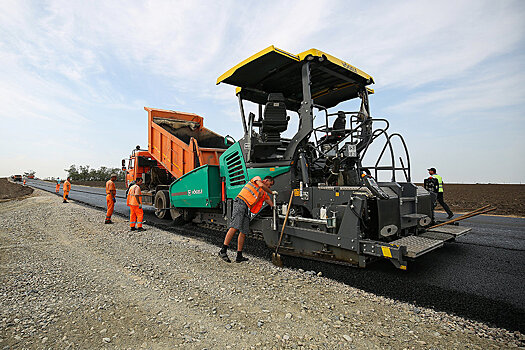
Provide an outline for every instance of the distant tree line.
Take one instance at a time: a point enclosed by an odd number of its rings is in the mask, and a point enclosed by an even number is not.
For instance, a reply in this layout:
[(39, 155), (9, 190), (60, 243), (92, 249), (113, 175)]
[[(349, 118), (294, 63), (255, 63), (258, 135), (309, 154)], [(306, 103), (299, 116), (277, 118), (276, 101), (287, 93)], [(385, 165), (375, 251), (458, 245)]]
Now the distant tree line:
[(69, 169), (64, 169), (68, 174), (69, 178), (70, 176), (73, 181), (105, 181), (109, 179), (112, 173), (115, 173), (117, 176), (117, 181), (125, 181), (125, 172), (118, 168), (108, 168), (103, 166), (98, 169), (91, 168), (89, 165), (83, 166), (81, 165), (77, 167), (76, 165), (71, 165)]

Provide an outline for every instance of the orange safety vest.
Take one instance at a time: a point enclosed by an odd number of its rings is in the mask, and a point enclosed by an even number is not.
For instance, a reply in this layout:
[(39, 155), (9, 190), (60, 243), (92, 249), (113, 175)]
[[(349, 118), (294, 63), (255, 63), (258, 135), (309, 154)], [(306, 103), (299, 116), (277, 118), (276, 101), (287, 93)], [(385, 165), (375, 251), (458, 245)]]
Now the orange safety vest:
[[(136, 184), (129, 189), (127, 200), (127, 205), (130, 206), (138, 206), (142, 204), (141, 190), (139, 186)], [(137, 202), (137, 200), (135, 196), (139, 195), (139, 202)]]
[(71, 188), (71, 184), (70, 182), (66, 180), (64, 183), (63, 190), (63, 191), (68, 192), (69, 192)]
[(116, 188), (114, 182), (112, 180), (108, 180), (106, 183), (106, 194), (108, 195), (112, 195), (112, 196), (116, 195)]
[(243, 187), (243, 188), (237, 197), (241, 198), (245, 202), (252, 213), (257, 213), (261, 208), (263, 203), (267, 196), (266, 192), (260, 187), (255, 183), (254, 178)]

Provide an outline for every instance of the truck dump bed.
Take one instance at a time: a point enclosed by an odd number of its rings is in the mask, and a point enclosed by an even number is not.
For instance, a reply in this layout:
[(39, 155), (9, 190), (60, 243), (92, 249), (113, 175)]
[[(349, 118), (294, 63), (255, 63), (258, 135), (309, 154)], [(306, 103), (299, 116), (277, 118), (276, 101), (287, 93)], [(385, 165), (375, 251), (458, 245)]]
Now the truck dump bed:
[(204, 118), (195, 114), (158, 109), (146, 107), (144, 108), (148, 113), (148, 150), (152, 157), (165, 168), (174, 176), (178, 178), (200, 166), (208, 164), (213, 165), (219, 165), (219, 157), (232, 143), (226, 143), (224, 137), (206, 129), (203, 125)]

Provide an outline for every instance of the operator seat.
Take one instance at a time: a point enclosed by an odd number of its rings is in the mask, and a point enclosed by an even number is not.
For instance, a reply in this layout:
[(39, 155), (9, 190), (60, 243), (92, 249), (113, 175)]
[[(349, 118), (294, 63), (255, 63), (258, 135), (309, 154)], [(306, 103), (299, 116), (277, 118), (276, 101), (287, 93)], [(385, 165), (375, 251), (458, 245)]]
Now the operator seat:
[(332, 132), (329, 135), (321, 137), (319, 140), (319, 144), (334, 144), (339, 142), (345, 136), (346, 120), (346, 115), (342, 110), (337, 112), (338, 115), (331, 128), (327, 129)]
[(278, 158), (277, 154), (277, 149), (282, 146), (281, 133), (287, 129), (289, 119), (284, 101), (284, 97), (282, 93), (268, 93), (268, 101), (265, 105), (263, 113), (263, 118), (259, 121), (261, 137), (259, 141), (253, 140), (254, 143), (252, 151), (255, 159), (263, 161)]
[(265, 106), (261, 128), (261, 135), (264, 142), (280, 142), (280, 133), (287, 130), (288, 120), (286, 109), (284, 102), (284, 97), (282, 93), (270, 93), (268, 96), (268, 101)]

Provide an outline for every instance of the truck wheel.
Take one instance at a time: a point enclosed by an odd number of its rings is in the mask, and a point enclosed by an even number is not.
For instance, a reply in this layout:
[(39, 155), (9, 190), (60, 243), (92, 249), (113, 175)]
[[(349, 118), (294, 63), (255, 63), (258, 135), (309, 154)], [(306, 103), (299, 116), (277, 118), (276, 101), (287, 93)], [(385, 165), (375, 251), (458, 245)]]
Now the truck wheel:
[[(161, 209), (169, 208), (171, 205), (169, 199), (169, 191), (165, 190), (160, 190), (162, 191), (157, 191), (154, 201), (154, 205), (156, 209)], [(171, 218), (170, 211), (171, 210), (156, 210), (155, 215), (160, 219), (169, 219)]]

